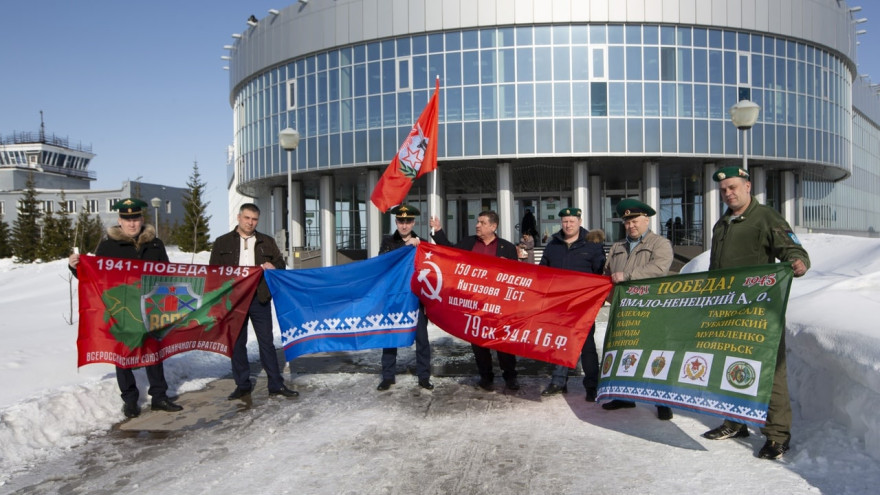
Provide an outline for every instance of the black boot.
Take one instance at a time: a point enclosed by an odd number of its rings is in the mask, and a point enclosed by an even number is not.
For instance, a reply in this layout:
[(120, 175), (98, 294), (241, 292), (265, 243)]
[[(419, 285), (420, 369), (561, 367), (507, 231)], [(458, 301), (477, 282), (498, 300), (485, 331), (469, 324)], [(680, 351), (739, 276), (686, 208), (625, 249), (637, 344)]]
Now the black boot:
[(166, 397), (157, 401), (153, 401), (151, 405), (151, 411), (157, 411), (176, 412), (180, 411), (184, 408), (176, 404)]
[(634, 402), (616, 399), (612, 400), (612, 401), (602, 404), (602, 408), (606, 410), (614, 410), (626, 408), (634, 408), (635, 404)]
[(139, 416), (141, 412), (141, 409), (137, 403), (138, 402), (125, 402), (122, 410), (126, 418), (134, 418)]
[(771, 440), (767, 440), (763, 447), (759, 451), (758, 458), (774, 460), (781, 458), (789, 449), (789, 442), (779, 443)]
[(541, 393), (542, 396), (550, 396), (562, 393), (567, 393), (567, 385), (560, 386), (553, 383), (550, 383)]

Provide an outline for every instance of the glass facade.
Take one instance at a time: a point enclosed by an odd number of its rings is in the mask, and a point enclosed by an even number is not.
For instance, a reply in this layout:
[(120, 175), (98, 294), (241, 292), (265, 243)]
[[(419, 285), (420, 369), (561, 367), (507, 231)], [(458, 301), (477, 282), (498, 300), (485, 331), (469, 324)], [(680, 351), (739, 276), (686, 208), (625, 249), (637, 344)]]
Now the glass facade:
[(835, 230), (874, 235), (880, 230), (880, 169), (876, 166), (880, 159), (880, 132), (875, 125), (857, 112), (853, 117), (852, 176), (848, 180), (834, 183), (821, 181), (809, 174), (804, 174), (803, 183), (803, 227), (820, 230)]
[(235, 98), (240, 178), (242, 183), (287, 173), (286, 155), (277, 144), (278, 131), (288, 126), (298, 128), (304, 137), (293, 155), (295, 172), (388, 163), (432, 92), (435, 75), (441, 77), (440, 159), (497, 158), (616, 155), (733, 158), (741, 155), (739, 132), (729, 122), (727, 109), (741, 98), (748, 98), (763, 107), (757, 124), (752, 129), (751, 159), (819, 164), (849, 171), (851, 108), (849, 73), (842, 59), (827, 51), (793, 40), (731, 30), (650, 24), (594, 24), (505, 27), (452, 31), (369, 42), (318, 53), (267, 70), (247, 81)]

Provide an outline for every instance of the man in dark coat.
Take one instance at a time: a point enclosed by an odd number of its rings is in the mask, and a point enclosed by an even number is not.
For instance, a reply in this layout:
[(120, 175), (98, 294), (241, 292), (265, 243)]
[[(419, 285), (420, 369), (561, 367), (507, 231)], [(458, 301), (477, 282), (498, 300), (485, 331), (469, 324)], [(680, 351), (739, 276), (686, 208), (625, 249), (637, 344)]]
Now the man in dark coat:
[[(406, 245), (417, 247), (421, 240), (413, 230), (415, 219), (421, 214), (418, 209), (410, 205), (402, 204), (390, 210), (395, 217), (397, 229), (393, 234), (383, 236), (378, 254), (383, 254)], [(430, 380), (431, 350), (427, 327), (427, 318), (423, 308), (420, 304), (415, 337), (416, 353), (416, 370), (419, 386), (427, 390), (433, 390), (434, 387)], [(395, 381), (395, 375), (397, 352), (397, 348), (384, 348), (381, 359), (382, 373), (382, 379), (376, 390), (383, 391), (388, 390)]]
[(521, 231), (521, 234), (529, 234), (536, 239), (538, 235), (536, 219), (530, 208), (526, 208), (525, 213), (522, 219), (520, 227)]
[[(760, 204), (752, 194), (748, 171), (741, 168), (733, 166), (719, 169), (712, 177), (718, 184), (722, 199), (729, 208), (713, 227), (709, 270), (774, 263), (777, 259), (784, 262), (790, 262), (795, 278), (804, 275), (810, 266), (809, 256), (785, 219), (774, 209)], [(792, 415), (787, 380), (787, 371), (785, 349), (785, 333), (783, 332), (779, 343), (774, 377), (765, 425), (761, 430), (767, 440), (757, 455), (761, 458), (770, 459), (780, 459), (789, 449)], [(726, 419), (722, 425), (702, 434), (705, 438), (716, 440), (749, 436), (747, 425)]]
[[(497, 236), (496, 232), (499, 221), (497, 213), (493, 211), (483, 211), (478, 216), (477, 223), (475, 229), (476, 235), (463, 238), (453, 247), (481, 254), (517, 260), (517, 249), (514, 244)], [(493, 367), (490, 349), (472, 343), (472, 347), (480, 377), (478, 386), (487, 391), (494, 390), (494, 378)], [(506, 386), (509, 390), (519, 390), (520, 386), (517, 380), (516, 361), (515, 355), (496, 350), (499, 363)], [(433, 238), (438, 245), (452, 246), (445, 233), (440, 222), (436, 217), (431, 217), (430, 222)]]
[[(605, 256), (602, 244), (587, 241), (588, 231), (582, 227), (581, 210), (577, 208), (564, 208), (559, 213), (562, 228), (553, 235), (544, 250), (540, 265), (594, 274), (601, 274), (605, 261)], [(595, 324), (593, 324), (581, 350), (581, 361), (584, 374), (583, 383), (586, 391), (585, 400), (595, 403), (599, 378), (599, 361), (595, 338)], [(567, 379), (571, 368), (560, 365), (555, 365), (550, 383), (542, 392), (542, 396), (549, 396), (561, 393), (567, 393)]]
[[(139, 199), (127, 198), (116, 203), (112, 208), (118, 211), (118, 225), (107, 228), (107, 237), (99, 243), (94, 255), (107, 257), (165, 262), (169, 260), (164, 244), (156, 235), (154, 227), (144, 222), (143, 212), (147, 208), (147, 204)], [(164, 367), (162, 361), (144, 368), (150, 385), (148, 392), (151, 397), (151, 410), (158, 410), (176, 412), (184, 409), (169, 399), (167, 395), (168, 386), (164, 374)], [(116, 377), (124, 404), (123, 412), (126, 417), (133, 418), (140, 415), (139, 394), (135, 377), (132, 369), (116, 366)], [(69, 267), (75, 276), (80, 254), (75, 253), (69, 257)]]
[[(253, 386), (250, 380), (250, 368), (247, 351), (247, 335), (248, 319), (252, 323), (258, 343), (261, 364), (267, 375), (269, 396), (298, 397), (298, 392), (289, 389), (285, 386), (275, 349), (271, 305), (271, 297), (266, 280), (262, 279), (248, 309), (248, 313), (233, 348), (231, 363), (236, 389), (228, 396), (228, 400), (246, 399), (250, 396)], [(256, 230), (260, 214), (259, 208), (254, 203), (246, 203), (241, 206), (237, 217), (238, 225), (234, 230), (217, 238), (213, 245), (209, 263), (213, 265), (238, 266), (261, 266), (264, 270), (285, 268), (283, 257), (273, 238)]]

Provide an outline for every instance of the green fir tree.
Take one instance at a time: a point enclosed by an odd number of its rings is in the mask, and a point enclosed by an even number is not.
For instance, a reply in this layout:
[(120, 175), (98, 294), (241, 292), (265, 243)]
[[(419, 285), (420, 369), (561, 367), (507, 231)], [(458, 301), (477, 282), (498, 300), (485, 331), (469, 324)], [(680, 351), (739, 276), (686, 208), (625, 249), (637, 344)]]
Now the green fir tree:
[(80, 253), (94, 253), (97, 247), (104, 235), (104, 227), (99, 215), (95, 214), (94, 219), (89, 213), (87, 206), (88, 200), (86, 200), (86, 204), (81, 209), (77, 218), (75, 238), (75, 244), (79, 249)]
[(2, 214), (0, 214), (0, 258), (7, 258), (12, 256), (11, 239), (11, 233), (8, 225), (4, 220), (3, 222)]
[(176, 226), (172, 234), (172, 241), (184, 252), (198, 252), (211, 250), (208, 223), (211, 217), (205, 214), (210, 203), (203, 200), (206, 184), (201, 181), (197, 162), (194, 162), (192, 174), (187, 182), (189, 189), (183, 196), (184, 220), (182, 224)]
[(12, 232), (12, 250), (17, 263), (30, 263), (38, 259), (39, 255), (41, 238), (40, 223), (42, 216), (35, 188), (35, 182), (32, 172), (27, 179), (23, 197), (18, 202), (18, 215), (13, 225)]
[(61, 200), (56, 203), (56, 207), (53, 212), (46, 213), (43, 220), (42, 239), (39, 253), (41, 258), (45, 261), (50, 261), (65, 258), (71, 254), (74, 243), (74, 228), (70, 213), (68, 209), (65, 192), (61, 191)]

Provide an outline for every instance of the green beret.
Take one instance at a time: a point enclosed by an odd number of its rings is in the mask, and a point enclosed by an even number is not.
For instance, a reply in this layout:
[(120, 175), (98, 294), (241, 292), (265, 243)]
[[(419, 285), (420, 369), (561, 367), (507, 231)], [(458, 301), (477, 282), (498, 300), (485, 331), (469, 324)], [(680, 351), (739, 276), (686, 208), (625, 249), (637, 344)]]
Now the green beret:
[(401, 204), (391, 209), (391, 213), (398, 218), (415, 218), (420, 215), (420, 211), (416, 208), (412, 206), (405, 204)]
[(736, 166), (730, 166), (728, 167), (724, 167), (716, 171), (713, 175), (713, 181), (719, 182), (725, 179), (735, 177), (740, 177), (744, 179), (749, 180), (749, 176), (748, 172), (740, 167)]
[(652, 216), (656, 214), (655, 210), (646, 204), (638, 200), (632, 198), (628, 198), (620, 201), (617, 205), (616, 210), (619, 216), (624, 219), (632, 217), (643, 216)]
[(581, 216), (582, 210), (578, 208), (565, 208), (560, 210), (557, 217), (562, 218), (568, 216), (574, 216), (580, 218)]
[(148, 207), (147, 203), (139, 199), (133, 198), (126, 198), (115, 203), (111, 208), (113, 210), (118, 210), (120, 218), (130, 219), (139, 217), (143, 215), (144, 210)]

